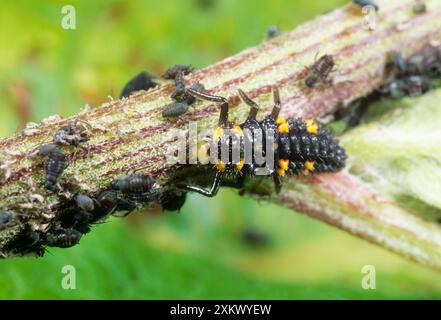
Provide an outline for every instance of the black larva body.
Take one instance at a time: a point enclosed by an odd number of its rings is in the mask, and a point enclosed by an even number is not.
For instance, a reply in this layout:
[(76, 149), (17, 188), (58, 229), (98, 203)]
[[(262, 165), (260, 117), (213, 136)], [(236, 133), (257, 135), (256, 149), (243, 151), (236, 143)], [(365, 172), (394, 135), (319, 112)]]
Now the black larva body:
[(57, 182), (59, 178), (68, 165), (68, 162), (64, 153), (58, 145), (54, 144), (47, 144), (41, 147), (38, 154), (45, 157), (44, 162), (45, 180), (44, 184), (45, 188), (50, 190), (54, 190)]
[[(244, 102), (252, 108), (247, 119), (241, 126), (228, 122), (228, 111), (229, 107), (228, 100), (222, 97), (210, 95), (189, 89), (189, 93), (197, 98), (222, 103), (218, 127), (214, 129), (213, 140), (217, 142), (218, 149), (229, 150), (229, 162), (222, 162), (219, 151), (216, 166), (217, 170), (216, 175), (210, 190), (206, 190), (197, 186), (184, 185), (179, 187), (189, 191), (194, 191), (210, 197), (216, 194), (225, 175), (231, 173), (240, 175), (247, 174), (253, 176), (260, 167), (271, 171), (266, 174), (272, 176), (276, 185), (276, 191), (279, 192), (281, 188), (281, 182), (280, 177), (289, 174), (304, 175), (327, 172), (335, 172), (340, 170), (345, 166), (346, 153), (329, 129), (313, 120), (291, 119), (287, 120), (279, 116), (281, 106), (278, 88), (274, 86), (274, 107), (270, 115), (260, 121), (256, 120), (258, 105), (246, 95), (243, 91), (239, 90), (239, 94)], [(254, 135), (257, 129), (263, 134), (262, 150), (267, 150), (265, 145), (266, 137), (271, 132), (274, 138), (274, 162), (272, 166), (265, 164), (257, 165), (253, 156), (251, 163), (246, 163), (242, 159), (238, 162), (233, 163), (232, 151), (234, 140), (224, 135), (225, 129), (231, 129), (243, 138), (239, 141), (249, 140), (252, 144), (252, 149), (256, 151), (257, 146)], [(236, 142), (241, 144), (240, 149), (243, 150), (242, 142)]]

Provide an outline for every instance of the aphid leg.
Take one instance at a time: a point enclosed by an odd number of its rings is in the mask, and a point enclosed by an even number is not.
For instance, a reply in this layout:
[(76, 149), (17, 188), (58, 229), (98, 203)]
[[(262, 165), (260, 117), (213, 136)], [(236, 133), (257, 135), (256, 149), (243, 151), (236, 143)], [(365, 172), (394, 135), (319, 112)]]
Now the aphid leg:
[(224, 172), (218, 171), (217, 171), (211, 187), (209, 191), (203, 188), (196, 186), (190, 186), (186, 185), (180, 187), (188, 191), (191, 191), (196, 192), (203, 195), (207, 197), (212, 197), (216, 195), (221, 185), (222, 180), (224, 176)]
[(270, 116), (276, 119), (278, 116), (280, 112), (281, 108), (281, 103), (279, 91), (277, 86), (273, 84), (272, 89), (273, 90), (274, 106)]
[(272, 174), (275, 185), (275, 187), (276, 193), (280, 193), (280, 192), (282, 188), (282, 183), (280, 177), (277, 173), (278, 172), (275, 172)]
[(250, 98), (240, 89), (238, 89), (239, 94), (241, 98), (247, 105), (251, 107), (248, 117), (249, 120), (255, 120), (258, 112), (259, 107), (258, 106), (256, 102), (255, 102)]
[(198, 99), (214, 102), (218, 103), (222, 103), (221, 108), (221, 110), (219, 120), (219, 126), (223, 127), (227, 126), (228, 122), (228, 118), (229, 104), (227, 99), (223, 97), (211, 95), (204, 92), (200, 91), (190, 88), (188, 88), (187, 91), (190, 95)]

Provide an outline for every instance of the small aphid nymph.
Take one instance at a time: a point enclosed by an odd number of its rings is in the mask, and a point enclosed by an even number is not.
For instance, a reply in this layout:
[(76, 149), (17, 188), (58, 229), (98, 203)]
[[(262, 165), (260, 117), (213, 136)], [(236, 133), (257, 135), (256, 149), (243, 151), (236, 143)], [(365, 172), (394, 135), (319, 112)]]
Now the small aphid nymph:
[(113, 190), (120, 191), (126, 197), (131, 200), (142, 202), (153, 202), (158, 200), (159, 195), (159, 191), (155, 186), (156, 182), (153, 178), (145, 174), (141, 173), (137, 173), (133, 174), (120, 176), (111, 183), (111, 187)]
[(0, 230), (2, 227), (6, 227), (13, 222), (13, 216), (11, 212), (4, 211), (0, 211)]
[(47, 144), (42, 146), (39, 150), (38, 155), (45, 157), (44, 162), (44, 170), (46, 175), (44, 184), (46, 189), (53, 191), (59, 178), (67, 167), (68, 166), (68, 162), (64, 153), (58, 145), (54, 144)]
[(320, 57), (313, 65), (308, 68), (308, 74), (305, 80), (305, 83), (308, 88), (313, 88), (319, 83), (332, 83), (332, 79), (329, 79), (329, 74), (333, 71), (335, 66), (335, 62), (333, 56), (327, 54)]
[(45, 244), (50, 247), (68, 248), (74, 246), (79, 243), (83, 233), (73, 229), (69, 229), (59, 228), (58, 229), (50, 230), (45, 234)]
[(174, 80), (178, 74), (180, 74), (187, 75), (193, 71), (193, 67), (190, 65), (175, 65), (166, 70), (167, 71), (163, 74), (163, 78), (166, 79), (172, 79)]
[(87, 124), (83, 122), (76, 121), (70, 123), (67, 125), (62, 127), (58, 130), (54, 136), (54, 143), (55, 143), (61, 146), (63, 145), (70, 146), (68, 145), (78, 146), (79, 144), (87, 142), (89, 139), (88, 132), (88, 128), (86, 128)]
[(95, 208), (94, 201), (88, 196), (83, 194), (79, 194), (75, 196), (75, 200), (78, 207), (79, 208), (87, 212), (92, 212)]
[(267, 38), (270, 39), (280, 36), (281, 34), (279, 27), (276, 25), (271, 25), (267, 30)]

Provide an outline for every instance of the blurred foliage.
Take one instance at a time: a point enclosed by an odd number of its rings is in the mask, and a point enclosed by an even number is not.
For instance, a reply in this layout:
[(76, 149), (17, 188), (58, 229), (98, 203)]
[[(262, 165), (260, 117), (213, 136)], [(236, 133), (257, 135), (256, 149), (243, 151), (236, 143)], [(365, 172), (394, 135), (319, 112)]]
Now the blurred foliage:
[[(53, 249), (42, 259), (19, 259), (0, 261), (0, 298), (68, 299), (136, 298), (337, 298), (441, 298), (441, 284), (438, 274), (320, 223), (282, 208), (240, 197), (229, 190), (223, 190), (214, 200), (192, 195), (180, 214), (150, 212), (131, 216), (124, 220), (114, 218), (99, 226), (82, 240), (79, 246), (69, 249)], [(341, 0), (319, 1), (262, 0), (254, 1), (215, 0), (169, 1), (72, 1), (77, 15), (77, 30), (65, 30), (60, 27), (62, 1), (30, 1), (3, 2), (0, 6), (0, 33), (3, 48), (0, 53), (0, 136), (9, 136), (28, 121), (36, 121), (55, 113), (67, 116), (74, 114), (85, 104), (96, 106), (118, 95), (125, 82), (140, 70), (147, 70), (158, 75), (171, 64), (180, 63), (202, 67), (263, 41), (266, 29), (275, 23), (285, 30), (345, 3)], [(361, 267), (370, 264), (377, 268), (377, 289), (368, 291), (361, 289)], [(61, 289), (62, 270), (63, 265), (74, 265), (77, 271), (77, 290)]]

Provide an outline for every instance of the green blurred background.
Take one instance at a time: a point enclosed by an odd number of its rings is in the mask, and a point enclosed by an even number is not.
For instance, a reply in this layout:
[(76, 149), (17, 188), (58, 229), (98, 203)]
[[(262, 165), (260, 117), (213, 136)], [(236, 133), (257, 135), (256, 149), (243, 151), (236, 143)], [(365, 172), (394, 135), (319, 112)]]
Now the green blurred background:
[[(346, 298), (441, 298), (441, 282), (438, 274), (333, 228), (282, 208), (240, 197), (231, 190), (222, 190), (215, 200), (191, 195), (180, 214), (152, 212), (132, 215), (126, 219), (112, 218), (82, 239), (81, 245), (70, 249), (52, 249), (43, 259), (19, 259), (0, 261), (0, 299), (40, 299), (55, 298), (68, 299), (221, 298), (341, 299)], [(266, 29), (275, 23), (283, 30), (291, 29), (302, 22), (344, 4), (344, 0), (312, 1), (294, 0), (250, 1), (221, 0), (123, 1), (2, 1), (0, 5), (0, 37), (2, 41), (0, 56), (0, 136), (9, 136), (29, 121), (38, 121), (54, 113), (64, 116), (73, 115), (86, 104), (94, 107), (118, 95), (125, 82), (139, 71), (144, 70), (160, 75), (170, 64), (179, 63), (203, 67), (264, 40)], [(76, 8), (76, 30), (61, 29), (62, 8), (67, 3)], [(363, 265), (375, 265), (377, 274), (376, 290), (362, 290)], [(72, 265), (76, 268), (77, 288), (73, 290), (62, 290), (63, 265)]]

